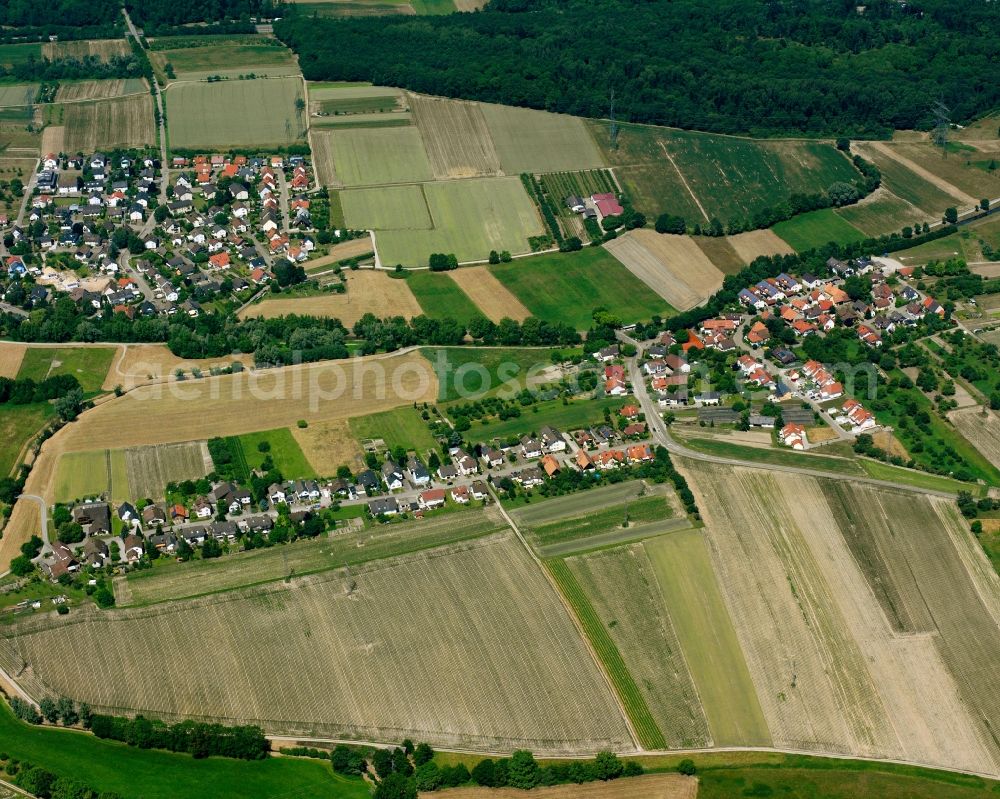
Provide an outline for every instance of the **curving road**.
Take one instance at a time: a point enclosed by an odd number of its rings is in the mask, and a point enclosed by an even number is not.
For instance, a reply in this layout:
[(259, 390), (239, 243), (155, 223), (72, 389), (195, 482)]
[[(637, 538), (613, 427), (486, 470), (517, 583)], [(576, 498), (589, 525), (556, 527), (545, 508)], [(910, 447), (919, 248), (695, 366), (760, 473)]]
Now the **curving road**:
[(651, 434), (657, 443), (661, 444), (672, 454), (697, 461), (769, 471), (783, 472), (844, 481), (876, 487), (898, 490), (953, 499), (957, 494), (889, 481), (795, 466), (766, 464), (738, 459), (711, 455), (691, 449), (679, 443), (670, 436), (656, 403), (650, 396), (639, 365), (644, 345), (619, 331), (618, 336), (620, 340), (636, 347), (637, 355), (626, 360), (635, 397), (639, 402)]
[(37, 495), (19, 494), (16, 499), (23, 499), (33, 501), (38, 503), (40, 507), (41, 529), (41, 536), (43, 541), (43, 545), (39, 557), (43, 556), (51, 551), (51, 545), (49, 541), (48, 532), (47, 505), (43, 497)]

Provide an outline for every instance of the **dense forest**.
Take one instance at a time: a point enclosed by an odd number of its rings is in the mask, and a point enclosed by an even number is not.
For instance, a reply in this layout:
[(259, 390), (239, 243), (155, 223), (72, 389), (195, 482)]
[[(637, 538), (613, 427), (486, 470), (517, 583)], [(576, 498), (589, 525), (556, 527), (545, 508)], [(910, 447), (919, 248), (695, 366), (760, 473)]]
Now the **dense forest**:
[(227, 20), (261, 16), (269, 17), (273, 12), (275, 4), (270, 0), (175, 0), (168, 2), (161, 0), (126, 0), (125, 4), (135, 22), (144, 26), (169, 26), (197, 22), (219, 22)]
[(297, 52), (308, 80), (366, 80), (428, 93), (544, 109), (592, 117), (607, 117), (612, 89), (619, 119), (725, 133), (880, 136), (893, 128), (931, 127), (933, 101), (941, 99), (951, 108), (954, 121), (966, 120), (1000, 104), (1000, 4), (982, 0), (909, 0), (872, 0), (861, 6), (853, 0), (493, 0), (482, 12), (433, 17), (318, 18), (289, 5), (274, 30)]
[(102, 26), (116, 23), (121, 19), (120, 3), (115, 0), (53, 0), (49, 2), (41, 3), (36, 0), (0, 0), (0, 25), (13, 27), (34, 26), (45, 28), (54, 25), (65, 27)]

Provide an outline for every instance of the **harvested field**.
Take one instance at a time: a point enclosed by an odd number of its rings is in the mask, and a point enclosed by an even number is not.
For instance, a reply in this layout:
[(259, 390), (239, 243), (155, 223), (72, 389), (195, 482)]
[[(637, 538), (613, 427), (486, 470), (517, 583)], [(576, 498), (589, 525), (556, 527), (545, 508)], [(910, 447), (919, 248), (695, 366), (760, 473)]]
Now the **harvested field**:
[(476, 305), (485, 316), (493, 321), (497, 322), (506, 317), (520, 322), (532, 314), (486, 267), (479, 266), (455, 270), (447, 273)]
[(353, 189), (342, 191), (340, 195), (346, 224), (351, 228), (374, 230), (426, 230), (432, 228), (433, 224), (422, 185), (400, 185), (374, 188)]
[[(528, 748), (540, 754), (632, 748), (626, 727), (608, 689), (554, 590), (524, 549), (508, 534), (352, 569), (349, 591), (341, 571), (157, 608), (73, 614), (74, 623), (20, 628), (9, 642), (32, 667), (34, 678), (58, 693), (89, 702), (95, 709), (132, 708), (148, 715), (202, 717), (254, 723), (283, 734), (392, 739), (409, 736), (435, 744), (490, 749)], [(85, 679), (84, 674), (135, 675), (115, 680)], [(275, 682), (272, 675), (295, 672), (294, 683)], [(336, 673), (336, 690), (331, 690), (330, 673)]]
[(66, 129), (64, 125), (55, 126), (51, 125), (45, 127), (42, 133), (41, 142), (41, 152), (49, 153), (50, 152), (59, 153), (65, 151), (65, 135)]
[(632, 674), (655, 721), (670, 748), (698, 748), (712, 745), (707, 721), (654, 571), (642, 543), (572, 558), (567, 562), (601, 621), (608, 630), (628, 669)]
[(347, 290), (344, 294), (330, 292), (315, 296), (266, 298), (262, 301), (245, 309), (240, 318), (272, 318), (292, 314), (338, 318), (349, 328), (366, 313), (373, 313), (380, 317), (400, 315), (410, 319), (424, 312), (405, 280), (392, 278), (385, 271), (365, 270), (348, 271), (345, 275)]
[(724, 274), (736, 274), (748, 263), (744, 258), (732, 245), (726, 237), (695, 236), (693, 240), (715, 266)]
[(97, 149), (134, 148), (155, 144), (156, 138), (153, 110), (153, 100), (149, 93), (108, 100), (72, 103), (63, 106), (64, 148), (71, 152), (91, 152)]
[(476, 103), (434, 98), (409, 94), (409, 103), (435, 177), (439, 179), (481, 176), (502, 176), (500, 161), (494, 146), (481, 106)]
[(16, 378), (21, 366), (27, 347), (25, 344), (10, 342), (0, 342), (0, 377)]
[(164, 499), (167, 483), (200, 479), (215, 469), (206, 444), (202, 441), (128, 448), (124, 451), (130, 495), (133, 500), (150, 499), (157, 502)]
[(196, 367), (208, 374), (214, 368), (228, 368), (238, 361), (248, 368), (254, 363), (251, 355), (235, 355), (225, 358), (213, 358), (186, 360), (173, 355), (166, 345), (158, 344), (129, 344), (120, 347), (104, 382), (103, 390), (113, 390), (117, 384), (129, 389), (139, 385), (176, 380), (176, 371), (181, 368), (186, 374)]
[[(909, 459), (909, 454), (906, 449), (893, 433), (883, 429), (873, 431), (872, 435), (875, 446), (883, 450), (892, 456), (896, 456), (905, 459)], [(809, 440), (813, 440), (811, 436)]]
[(0, 107), (5, 108), (28, 106), (34, 104), (39, 90), (39, 84), (31, 83), (33, 84), (22, 84), (0, 85)]
[(642, 281), (671, 305), (681, 311), (687, 310), (701, 303), (721, 287), (723, 275), (690, 237), (659, 234), (651, 230), (640, 229), (632, 231), (605, 244), (605, 248)]
[(925, 221), (937, 221), (931, 219), (930, 215), (894, 195), (886, 189), (880, 187), (876, 192), (854, 205), (838, 209), (836, 213), (870, 237), (874, 237), (889, 233), (897, 233), (907, 226), (913, 227)]
[[(204, 82), (175, 83), (165, 92), (170, 145), (180, 148), (215, 147), (228, 148), (278, 146), (301, 142), (305, 136), (307, 122), (305, 111), (296, 108), (296, 100), (303, 99), (303, 81), (299, 76), (250, 80), (231, 80), (212, 83)], [(260, 112), (265, 107), (268, 113)]]
[(312, 468), (318, 475), (331, 476), (336, 474), (338, 467), (346, 465), (354, 472), (364, 468), (361, 446), (351, 432), (349, 423), (345, 419), (315, 423), (304, 429), (295, 427), (290, 430)]
[(540, 173), (566, 171), (605, 167), (604, 160), (581, 118), (565, 115), (508, 106), (480, 104), (503, 171), (510, 176), (525, 172)]
[(329, 133), (321, 132), (317, 130), (310, 130), (309, 137), (317, 179), (320, 184), (327, 187), (342, 186), (335, 169), (332, 147), (332, 139)]
[(464, 325), (481, 314), (479, 309), (464, 292), (456, 282), (445, 273), (434, 272), (429, 270), (415, 270), (405, 275), (408, 285), (423, 310), (425, 315), (432, 319), (452, 319)]
[(105, 40), (90, 40), (47, 42), (43, 43), (41, 47), (43, 57), (50, 60), (63, 59), (69, 59), (80, 60), (87, 57), (96, 57), (107, 64), (113, 56), (127, 56), (131, 52), (128, 43), (123, 39), (109, 39)]
[[(336, 178), (340, 185), (351, 187), (416, 182), (433, 179), (433, 173), (419, 132), (410, 126), (378, 129), (356, 129), (314, 132), (312, 140), (327, 138)], [(321, 154), (326, 154), (325, 147), (321, 146), (317, 154), (317, 162)]]
[(779, 254), (793, 254), (794, 252), (788, 244), (771, 230), (756, 230), (726, 237), (739, 256), (748, 264), (760, 256), (769, 256)]
[(987, 411), (985, 415), (980, 407), (973, 407), (951, 412), (948, 417), (962, 435), (977, 448), (990, 463), (1000, 468), (1000, 418), (995, 411)]
[[(423, 401), (432, 401), (437, 395), (436, 379), (428, 364), (417, 352), (262, 370), (173, 383), (144, 386), (87, 411), (68, 430), (64, 448), (70, 451), (92, 449), (94, 441), (112, 441), (122, 447), (179, 442), (294, 426), (298, 419), (321, 421), (340, 419)], [(155, 428), (147, 423), (150, 418), (158, 419)]]
[(141, 79), (90, 80), (67, 82), (61, 82), (56, 97), (56, 102), (61, 103), (75, 101), (108, 99), (135, 94), (149, 93), (149, 87), (146, 81)]
[(1000, 652), (995, 596), (984, 606), (953, 539), (968, 535), (949, 501), (789, 475), (699, 465), (698, 504), (704, 508), (713, 560), (776, 746), (905, 759), (936, 766), (999, 773), (1000, 751), (977, 719), (997, 718), (996, 695), (986, 687), (984, 671)]
[(699, 784), (695, 778), (674, 774), (647, 774), (637, 777), (619, 779), (615, 781), (554, 786), (534, 789), (529, 792), (512, 788), (458, 788), (436, 793), (420, 793), (421, 799), (431, 799), (439, 795), (445, 799), (532, 799), (696, 799)]

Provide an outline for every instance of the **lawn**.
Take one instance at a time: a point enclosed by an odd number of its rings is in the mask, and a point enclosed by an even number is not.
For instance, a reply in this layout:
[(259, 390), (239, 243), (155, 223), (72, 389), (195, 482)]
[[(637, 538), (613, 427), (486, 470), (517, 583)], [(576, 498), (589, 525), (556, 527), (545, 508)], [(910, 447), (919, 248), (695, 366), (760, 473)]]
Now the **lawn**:
[(18, 456), (26, 441), (33, 435), (40, 430), (43, 425), (53, 414), (53, 407), (48, 402), (28, 405), (0, 405), (0, 477), (7, 476), (17, 464)]
[[(305, 457), (299, 445), (288, 428), (280, 428), (272, 430), (239, 435), (239, 439), (246, 462), (250, 469), (258, 469), (266, 457), (270, 456), (275, 466), (286, 479), (296, 479), (315, 478), (316, 474)], [(266, 452), (259, 449), (259, 445), (264, 442), (270, 443), (270, 447)]]
[(459, 399), (471, 400), (494, 395), (505, 389), (511, 395), (525, 388), (538, 388), (553, 382), (542, 375), (553, 364), (553, 357), (563, 361), (580, 351), (575, 349), (442, 347), (438, 348), (424, 348), (420, 351), (431, 363), (438, 377), (441, 402)]
[(388, 230), (377, 233), (376, 238), (382, 263), (390, 265), (426, 266), (431, 252), (455, 254), (460, 262), (485, 261), (491, 250), (524, 253), (530, 250), (528, 238), (543, 233), (542, 224), (534, 204), (525, 191), (521, 181), (514, 176), (432, 182), (424, 184), (423, 189), (432, 222), (432, 230)]
[(296, 109), (296, 102), (303, 96), (303, 80), (296, 76), (275, 79), (231, 80), (209, 83), (180, 83), (172, 86), (165, 92), (170, 146), (178, 148), (219, 147), (229, 149), (280, 146), (296, 143), (303, 139), (307, 120), (305, 110)]
[(470, 440), (487, 441), (496, 438), (501, 440), (534, 432), (545, 426), (552, 426), (565, 432), (594, 424), (603, 423), (605, 408), (615, 411), (628, 401), (622, 398), (608, 397), (599, 399), (580, 399), (571, 401), (565, 405), (559, 400), (541, 402), (531, 406), (520, 417), (504, 420), (490, 420), (483, 424), (475, 421), (467, 436)]
[(187, 755), (134, 748), (119, 743), (100, 740), (86, 733), (30, 726), (16, 720), (5, 703), (0, 708), (0, 748), (11, 757), (43, 767), (61, 775), (79, 780), (100, 791), (113, 791), (128, 799), (200, 799), (208, 795), (216, 799), (247, 799), (264, 796), (293, 796), (297, 799), (320, 798), (335, 795), (341, 799), (366, 799), (371, 795), (367, 785), (359, 778), (351, 779), (335, 775), (329, 765), (315, 760), (275, 758), (252, 762), (223, 758), (196, 759)]
[(431, 434), (427, 424), (421, 417), (419, 411), (411, 407), (403, 407), (384, 412), (350, 418), (350, 430), (359, 441), (382, 438), (388, 448), (402, 447), (409, 451), (413, 450), (422, 454), (437, 447), (437, 443)]
[(66, 374), (75, 375), (86, 395), (100, 392), (116, 353), (116, 348), (82, 347), (52, 348), (43, 347), (29, 347), (25, 353), (18, 375), (19, 379), (29, 378), (39, 382), (48, 377)]
[(705, 538), (700, 530), (691, 530), (660, 537), (644, 544), (699, 695), (715, 745), (769, 745), (770, 734), (734, 628), (718, 585)]
[(493, 266), (491, 271), (529, 310), (533, 315), (550, 322), (563, 322), (581, 331), (591, 327), (593, 311), (602, 307), (627, 323), (649, 319), (654, 315), (669, 316), (674, 310), (603, 248), (589, 247), (574, 253), (555, 253)]
[(774, 225), (773, 231), (799, 253), (827, 244), (832, 241), (841, 244), (865, 240), (865, 235), (831, 209), (823, 209), (798, 215), (790, 219)]
[(409, 287), (426, 315), (434, 319), (451, 318), (464, 325), (474, 317), (483, 315), (481, 311), (449, 275), (427, 271), (412, 271), (406, 278)]
[(711, 455), (767, 464), (790, 466), (846, 474), (862, 474), (863, 470), (855, 460), (803, 453), (787, 449), (769, 448), (746, 446), (716, 439), (698, 438), (685, 439), (681, 441), (691, 448)]

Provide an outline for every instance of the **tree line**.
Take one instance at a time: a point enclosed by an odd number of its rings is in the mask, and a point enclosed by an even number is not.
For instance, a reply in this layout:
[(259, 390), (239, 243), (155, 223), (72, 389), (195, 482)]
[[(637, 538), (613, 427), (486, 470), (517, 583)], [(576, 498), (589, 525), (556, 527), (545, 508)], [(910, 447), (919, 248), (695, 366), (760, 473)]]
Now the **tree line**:
[(146, 70), (142, 60), (134, 55), (114, 55), (105, 62), (100, 56), (91, 55), (75, 58), (40, 59), (32, 57), (21, 63), (14, 64), (9, 67), (0, 66), (0, 77), (12, 77), (20, 81), (49, 81), (60, 80), (137, 78), (146, 76)]
[(928, 128), (933, 125), (932, 101), (941, 98), (957, 120), (971, 119), (1000, 103), (1000, 61), (995, 56), (995, 31), (1000, 29), (1000, 6), (994, 3), (955, 3), (948, 0), (872, 0), (860, 14), (854, 1), (781, 3), (770, 0), (569, 0), (493, 0), (479, 13), (427, 17), (323, 18), (290, 4), (274, 27), (277, 35), (297, 52), (305, 77), (311, 80), (361, 80), (433, 94), (603, 118), (609, 114), (609, 91), (615, 88), (615, 109), (618, 119), (724, 133), (882, 136), (894, 129)]
[[(174, 0), (167, 2), (160, 0), (127, 0), (126, 7), (136, 23), (159, 30), (166, 26), (179, 26), (195, 22), (209, 22), (218, 23), (233, 21), (249, 24), (249, 17), (269, 17), (273, 15), (278, 4), (269, 0)], [(185, 28), (184, 35), (190, 35), (189, 29)]]
[(219, 756), (248, 760), (264, 759), (271, 748), (269, 742), (259, 727), (249, 725), (229, 727), (219, 724), (191, 721), (184, 721), (171, 725), (139, 716), (131, 718), (94, 714), (90, 720), (90, 728), (96, 737), (119, 741), (138, 748), (147, 749), (152, 748), (191, 754), (196, 758)]
[(37, 382), (30, 378), (14, 379), (0, 376), (0, 404), (22, 405), (52, 400), (58, 398), (71, 391), (80, 389), (80, 383), (74, 375), (56, 375)]
[(6, 0), (0, 7), (0, 25), (14, 27), (37, 27), (53, 33), (56, 27), (70, 29), (85, 26), (96, 26), (107, 27), (110, 20), (117, 21), (121, 19), (120, 4), (115, 0), (52, 0), (52, 2), (40, 3), (29, 0)]

